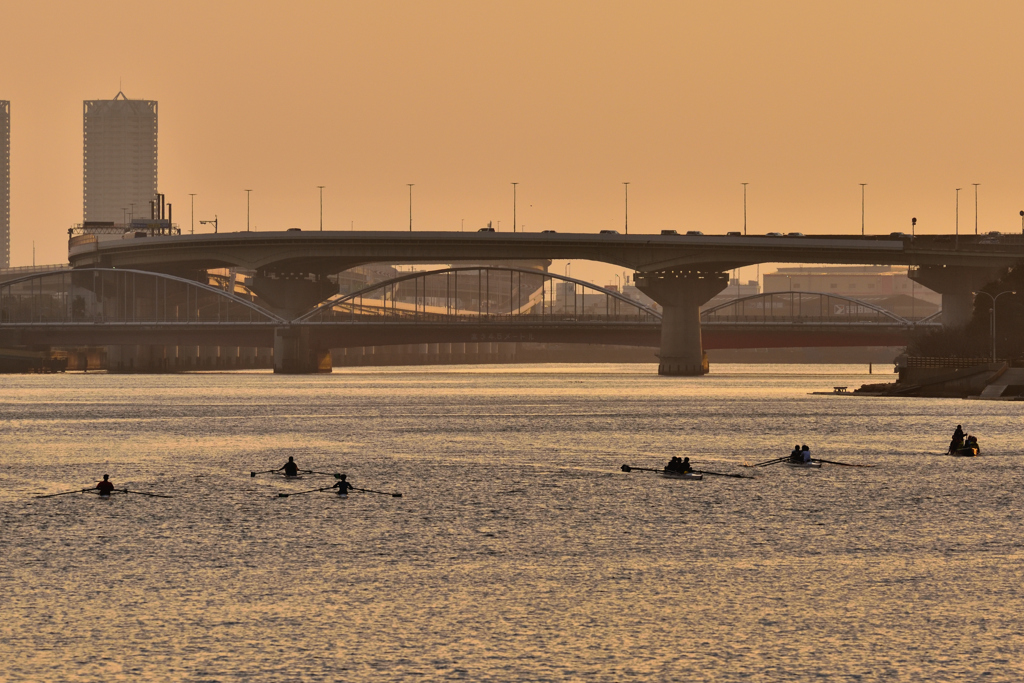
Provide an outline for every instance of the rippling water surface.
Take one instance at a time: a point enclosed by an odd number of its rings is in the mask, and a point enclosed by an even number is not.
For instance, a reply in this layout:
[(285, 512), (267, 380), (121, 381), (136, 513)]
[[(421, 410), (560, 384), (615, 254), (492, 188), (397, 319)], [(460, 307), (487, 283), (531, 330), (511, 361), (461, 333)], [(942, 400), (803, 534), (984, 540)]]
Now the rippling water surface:
[[(23, 680), (587, 680), (1018, 680), (1024, 675), (1022, 505), (1022, 403), (814, 396), (808, 392), (878, 380), (858, 366), (716, 366), (702, 379), (658, 378), (648, 366), (559, 366), (340, 370), (329, 376), (286, 377), (261, 374), (3, 376), (0, 512), (0, 679)], [(333, 483), (329, 476), (290, 481), (248, 473), (280, 466), (291, 454), (304, 469), (346, 473), (356, 486), (404, 493), (403, 498), (356, 492), (344, 500), (327, 493), (277, 496)], [(619, 471), (620, 465), (659, 466), (676, 453), (709, 470), (757, 475), (751, 480), (711, 477), (691, 483)], [(796, 441), (810, 445), (814, 456), (878, 466), (799, 471), (781, 465), (750, 470), (740, 465), (786, 454)], [(123, 494), (104, 501), (86, 493), (38, 500), (31, 496), (89, 486), (105, 472), (121, 487), (174, 495), (171, 500)], [(956, 423), (979, 435), (984, 457), (966, 460), (940, 456)]]

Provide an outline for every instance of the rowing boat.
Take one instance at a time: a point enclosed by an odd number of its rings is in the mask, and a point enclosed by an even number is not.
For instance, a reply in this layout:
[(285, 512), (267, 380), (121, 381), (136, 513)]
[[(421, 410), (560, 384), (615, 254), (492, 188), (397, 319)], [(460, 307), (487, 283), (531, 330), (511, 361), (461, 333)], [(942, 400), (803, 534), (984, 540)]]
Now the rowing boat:
[(786, 464), (791, 467), (798, 468), (821, 468), (823, 464), (812, 462), (787, 462)]
[(663, 477), (673, 479), (692, 480), (696, 480), (698, 481), (703, 479), (703, 475), (698, 473), (688, 472), (661, 471), (658, 474)]

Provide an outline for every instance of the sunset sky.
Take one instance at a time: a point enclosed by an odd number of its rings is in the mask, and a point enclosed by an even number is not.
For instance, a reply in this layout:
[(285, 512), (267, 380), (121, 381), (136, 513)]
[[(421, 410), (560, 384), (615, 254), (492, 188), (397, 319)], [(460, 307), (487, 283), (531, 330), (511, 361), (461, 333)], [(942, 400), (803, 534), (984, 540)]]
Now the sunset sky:
[[(923, 232), (953, 232), (959, 186), (961, 231), (974, 232), (974, 183), (980, 183), (980, 230), (1019, 231), (1024, 198), (1024, 30), (1024, 4), (1015, 2), (391, 2), (20, 2), (5, 5), (0, 50), (0, 98), (12, 101), (12, 266), (29, 264), (34, 239), (38, 264), (66, 261), (66, 229), (82, 220), (82, 100), (114, 97), (120, 86), (128, 97), (159, 100), (159, 183), (184, 231), (190, 229), (189, 193), (196, 193), (195, 222), (218, 215), (222, 231), (245, 230), (247, 187), (252, 189), (252, 224), (259, 230), (318, 227), (318, 185), (323, 185), (326, 229), (408, 230), (408, 183), (413, 183), (414, 230), (477, 229), (490, 220), (512, 229), (512, 181), (518, 182), (518, 223), (528, 231), (590, 232), (623, 228), (623, 181), (629, 181), (629, 232), (701, 230), (708, 234), (742, 229), (742, 182), (748, 182), (749, 231), (860, 232), (862, 182), (867, 184), (867, 232), (909, 231), (912, 215)], [(606, 270), (576, 270), (573, 275), (605, 278)]]

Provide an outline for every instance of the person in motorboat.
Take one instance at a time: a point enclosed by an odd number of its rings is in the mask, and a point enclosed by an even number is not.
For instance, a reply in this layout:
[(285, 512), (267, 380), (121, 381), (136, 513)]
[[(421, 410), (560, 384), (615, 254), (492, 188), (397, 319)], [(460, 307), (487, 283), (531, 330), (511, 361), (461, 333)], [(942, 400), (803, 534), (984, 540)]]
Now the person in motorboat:
[(346, 474), (339, 474), (339, 480), (330, 488), (334, 489), (334, 488), (338, 489), (337, 495), (342, 496), (347, 495), (348, 491), (354, 488), (346, 479)]
[(797, 463), (803, 463), (803, 450), (798, 443), (794, 448), (789, 457), (790, 462)]
[(954, 453), (964, 445), (965, 434), (961, 425), (958, 424), (953, 434), (948, 452), (950, 454)]
[(288, 461), (281, 467), (276, 470), (277, 471), (285, 470), (284, 471), (285, 476), (290, 477), (294, 477), (298, 475), (298, 467), (294, 460), (292, 456), (289, 456)]
[(976, 453), (980, 453), (980, 449), (978, 445), (977, 437), (972, 435), (967, 437), (964, 448), (965, 447), (972, 450)]
[(811, 459), (809, 447), (806, 445), (801, 446), (801, 462), (806, 463), (810, 463)]
[(109, 474), (103, 474), (103, 480), (98, 482), (95, 487), (101, 496), (109, 496), (114, 489), (113, 483), (109, 481)]

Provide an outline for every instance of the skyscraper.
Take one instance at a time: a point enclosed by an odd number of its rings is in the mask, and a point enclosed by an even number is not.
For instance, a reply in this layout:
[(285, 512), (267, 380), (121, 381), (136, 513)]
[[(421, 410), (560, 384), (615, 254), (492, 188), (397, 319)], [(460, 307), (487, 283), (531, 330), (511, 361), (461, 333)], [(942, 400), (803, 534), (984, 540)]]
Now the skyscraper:
[(0, 267), (6, 268), (10, 267), (10, 101), (0, 100)]
[(133, 213), (136, 217), (149, 218), (149, 202), (155, 199), (157, 191), (157, 143), (158, 135), (157, 102), (148, 100), (130, 100), (120, 91), (113, 100), (84, 101), (84, 222), (102, 221), (122, 223), (125, 210), (134, 206)]

